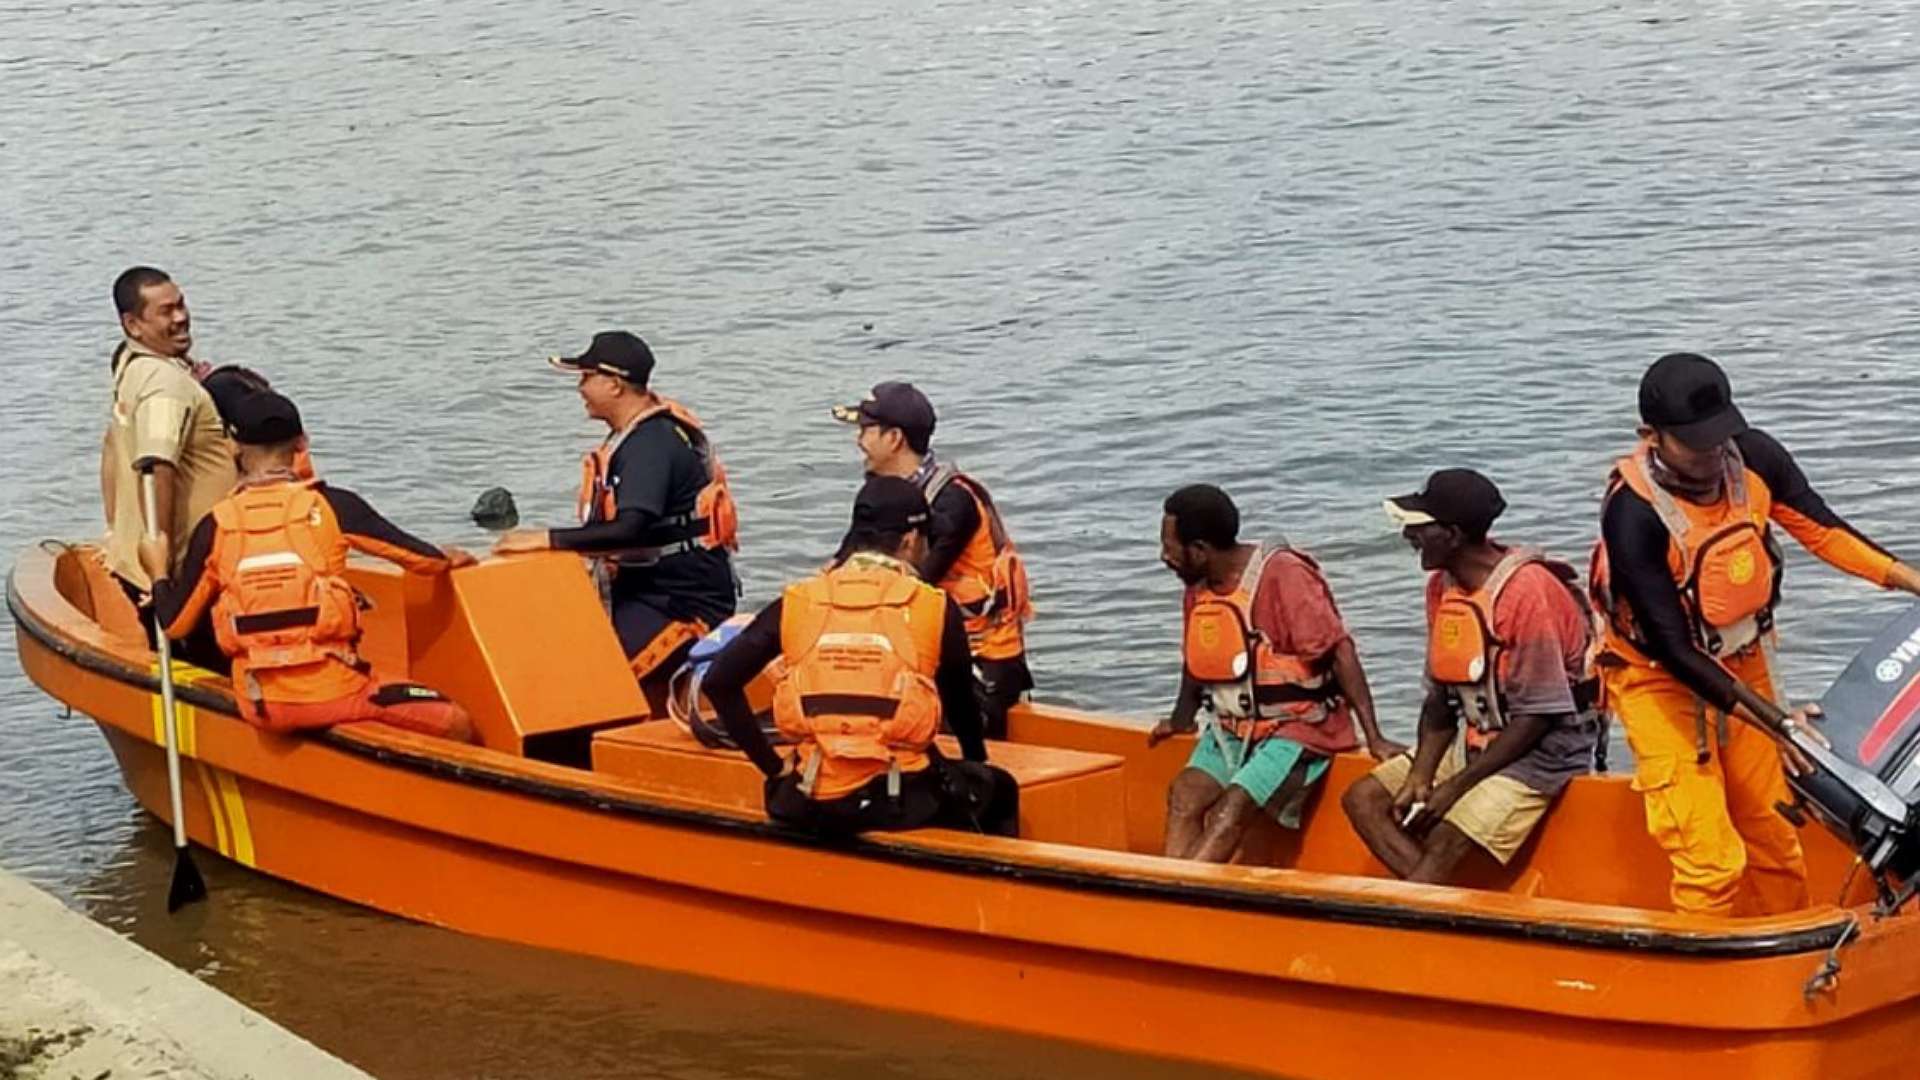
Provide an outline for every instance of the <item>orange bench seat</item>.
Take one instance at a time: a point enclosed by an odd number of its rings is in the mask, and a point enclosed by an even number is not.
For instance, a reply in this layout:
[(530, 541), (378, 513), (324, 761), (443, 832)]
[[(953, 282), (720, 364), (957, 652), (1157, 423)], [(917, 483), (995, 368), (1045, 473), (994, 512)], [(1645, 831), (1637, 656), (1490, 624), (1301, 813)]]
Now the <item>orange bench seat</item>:
[[(988, 743), (989, 761), (1013, 775), (1020, 785), (1020, 830), (1022, 838), (1119, 850), (1126, 849), (1126, 791), (1121, 756), (1005, 742)], [(664, 794), (718, 806), (755, 811), (763, 810), (763, 776), (741, 751), (707, 748), (672, 721), (649, 721), (596, 731), (591, 747), (594, 771), (637, 781)], [(942, 735), (939, 748), (952, 758), (960, 756), (956, 741)]]

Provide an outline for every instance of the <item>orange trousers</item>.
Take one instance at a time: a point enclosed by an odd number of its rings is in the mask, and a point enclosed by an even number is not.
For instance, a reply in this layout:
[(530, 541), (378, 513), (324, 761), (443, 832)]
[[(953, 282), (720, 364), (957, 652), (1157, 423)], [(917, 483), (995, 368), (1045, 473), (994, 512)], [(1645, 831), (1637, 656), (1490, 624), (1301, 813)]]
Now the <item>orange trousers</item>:
[(239, 702), (243, 718), (268, 730), (283, 732), (360, 721), (373, 721), (433, 736), (464, 742), (474, 741), (471, 719), (462, 707), (437, 692), (418, 684), (381, 681), (370, 676), (360, 691), (340, 698), (321, 702), (265, 701), (262, 716), (248, 699)]
[[(1776, 803), (1792, 801), (1776, 742), (1737, 716), (1724, 719), (1665, 670), (1638, 665), (1603, 668), (1609, 708), (1622, 722), (1636, 762), (1633, 787), (1644, 795), (1648, 831), (1667, 854), (1672, 865), (1671, 900), (1676, 911), (1726, 916), (1770, 914), (1799, 910), (1809, 903), (1805, 860), (1796, 829), (1775, 810)], [(1763, 698), (1773, 699), (1771, 676), (1764, 651), (1756, 649), (1727, 663), (1730, 670)], [(1700, 762), (1699, 716), (1707, 716), (1706, 762)]]

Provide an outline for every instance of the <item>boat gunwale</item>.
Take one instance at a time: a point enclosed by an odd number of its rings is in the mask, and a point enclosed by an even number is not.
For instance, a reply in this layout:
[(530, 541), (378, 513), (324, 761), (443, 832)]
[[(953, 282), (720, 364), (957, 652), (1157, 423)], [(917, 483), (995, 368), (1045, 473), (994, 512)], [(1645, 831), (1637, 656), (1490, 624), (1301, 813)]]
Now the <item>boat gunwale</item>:
[[(422, 773), (627, 817), (639, 818), (895, 863), (1107, 894), (1372, 927), (1546, 943), (1602, 951), (1718, 958), (1761, 959), (1814, 953), (1831, 948), (1850, 932), (1855, 915), (1837, 908), (1832, 922), (1788, 930), (1711, 932), (1581, 924), (1494, 914), (1479, 914), (1376, 901), (1301, 895), (1279, 890), (1194, 881), (1173, 881), (926, 847), (900, 837), (831, 842), (776, 823), (554, 781), (487, 764), (471, 763), (383, 742), (364, 733), (330, 729), (311, 736), (334, 749)], [(38, 644), (81, 669), (151, 693), (159, 692), (158, 674), (67, 633), (29, 606), (18, 581), (22, 568), (18, 561), (8, 574), (7, 606), (17, 628)], [(177, 700), (230, 717), (238, 716), (230, 696), (203, 686), (178, 685)]]

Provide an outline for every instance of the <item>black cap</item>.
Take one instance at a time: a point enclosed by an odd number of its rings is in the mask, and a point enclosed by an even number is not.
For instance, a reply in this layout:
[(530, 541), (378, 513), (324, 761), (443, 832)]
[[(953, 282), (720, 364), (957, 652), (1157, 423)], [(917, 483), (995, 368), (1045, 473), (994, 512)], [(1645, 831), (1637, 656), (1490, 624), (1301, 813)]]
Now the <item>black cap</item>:
[(233, 414), (226, 419), (234, 441), (246, 445), (275, 445), (289, 441), (305, 433), (298, 410), (289, 399), (271, 390), (258, 390), (240, 397), (233, 405)]
[(1645, 373), (1639, 387), (1639, 408), (1643, 423), (1672, 435), (1687, 446), (1697, 450), (1713, 449), (1749, 428), (1744, 417), (1733, 403), (1729, 382), (1723, 370), (1713, 360), (1693, 353), (1674, 353), (1661, 357)]
[(651, 350), (641, 338), (627, 331), (613, 330), (595, 334), (586, 350), (578, 357), (550, 357), (548, 362), (555, 369), (568, 372), (598, 372), (616, 376), (642, 387), (647, 385), (655, 363)]
[(1420, 492), (1388, 499), (1383, 503), (1389, 518), (1400, 528), (1431, 523), (1455, 526), (1472, 535), (1483, 535), (1506, 508), (1506, 502), (1493, 482), (1477, 471), (1463, 468), (1450, 468), (1433, 472)]
[(201, 379), (201, 384), (212, 399), (223, 422), (230, 424), (235, 409), (241, 399), (259, 391), (271, 389), (267, 380), (256, 371), (237, 365), (225, 365), (214, 369)]
[(902, 530), (925, 527), (930, 517), (929, 509), (922, 490), (919, 486), (903, 478), (886, 476), (874, 476), (867, 479), (856, 497), (852, 515), (853, 529)]
[(848, 423), (871, 424), (931, 434), (936, 426), (936, 414), (929, 400), (909, 382), (889, 381), (875, 385), (867, 399), (853, 405), (835, 406), (832, 411), (833, 418)]

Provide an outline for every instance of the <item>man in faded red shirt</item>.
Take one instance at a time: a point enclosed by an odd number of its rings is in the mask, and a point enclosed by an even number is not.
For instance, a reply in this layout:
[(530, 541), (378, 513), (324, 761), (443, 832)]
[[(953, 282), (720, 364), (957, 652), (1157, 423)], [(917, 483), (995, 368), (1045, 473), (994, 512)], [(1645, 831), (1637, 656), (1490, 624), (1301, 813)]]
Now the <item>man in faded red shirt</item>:
[(1148, 734), (1150, 746), (1177, 732), (1196, 731), (1196, 715), (1204, 708), (1209, 716), (1188, 762), (1169, 788), (1166, 855), (1222, 863), (1233, 856), (1258, 812), (1269, 813), (1284, 826), (1298, 828), (1306, 792), (1325, 775), (1331, 754), (1355, 748), (1354, 723), (1356, 713), (1376, 758), (1400, 751), (1379, 734), (1363, 669), (1323, 576), (1312, 559), (1282, 543), (1261, 546), (1238, 542), (1239, 511), (1224, 492), (1207, 484), (1177, 490), (1164, 504), (1161, 559), (1185, 584), (1182, 678), (1174, 711)]
[(1429, 634), (1423, 703), (1416, 751), (1387, 760), (1347, 790), (1342, 802), (1359, 836), (1390, 870), (1409, 881), (1446, 882), (1476, 848), (1502, 865), (1510, 861), (1570, 779), (1590, 768), (1599, 729), (1595, 683), (1587, 663), (1592, 625), (1570, 568), (1531, 550), (1493, 542), (1486, 533), (1506, 505), (1493, 483), (1470, 469), (1444, 469), (1432, 475), (1422, 492), (1387, 500), (1387, 510), (1430, 573), (1425, 599)]

